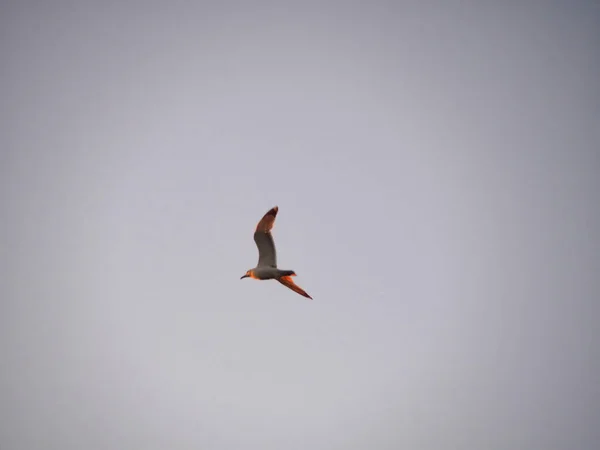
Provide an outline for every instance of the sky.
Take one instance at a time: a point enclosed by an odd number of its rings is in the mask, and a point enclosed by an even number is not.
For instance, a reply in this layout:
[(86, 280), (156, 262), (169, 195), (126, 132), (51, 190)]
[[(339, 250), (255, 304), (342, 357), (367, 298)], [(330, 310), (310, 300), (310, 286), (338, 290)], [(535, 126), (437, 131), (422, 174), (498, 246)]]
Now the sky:
[[(593, 450), (600, 440), (600, 109), (600, 3), (592, 1), (385, 1), (359, 2), (7, 1), (0, 6), (0, 446), (3, 450), (206, 449), (387, 449)], [(311, 302), (274, 281), (239, 280), (258, 260), (252, 233), (261, 216), (277, 204), (280, 210), (273, 230), (280, 268), (297, 271), (296, 282), (315, 299)]]

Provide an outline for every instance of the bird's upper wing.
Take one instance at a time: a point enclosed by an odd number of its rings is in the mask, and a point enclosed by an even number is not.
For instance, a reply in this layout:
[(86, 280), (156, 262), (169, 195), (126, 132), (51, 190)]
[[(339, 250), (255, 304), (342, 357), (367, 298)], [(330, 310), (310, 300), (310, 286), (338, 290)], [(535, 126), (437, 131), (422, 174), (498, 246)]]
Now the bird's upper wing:
[(312, 297), (305, 291), (297, 285), (294, 282), (291, 276), (283, 276), (278, 279), (280, 283), (289, 288), (295, 292), (303, 296), (312, 300)]
[(277, 267), (276, 258), (276, 251), (272, 235), (270, 231), (273, 227), (278, 210), (277, 205), (267, 212), (259, 222), (254, 233), (254, 240), (258, 248), (259, 256), (257, 267), (266, 266)]

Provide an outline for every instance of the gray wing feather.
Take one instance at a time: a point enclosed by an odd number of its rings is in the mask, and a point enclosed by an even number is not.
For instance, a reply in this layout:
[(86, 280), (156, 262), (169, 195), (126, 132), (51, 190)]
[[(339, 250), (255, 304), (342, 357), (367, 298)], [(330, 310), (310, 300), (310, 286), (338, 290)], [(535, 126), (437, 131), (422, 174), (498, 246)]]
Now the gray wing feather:
[(258, 248), (259, 256), (257, 267), (266, 266), (277, 267), (276, 258), (276, 251), (273, 238), (271, 233), (269, 232), (256, 231), (254, 234), (254, 240)]
[(259, 251), (259, 260), (257, 266), (277, 267), (276, 258), (276, 252), (271, 230), (273, 227), (278, 210), (277, 205), (268, 211), (258, 223), (254, 235), (254, 239)]

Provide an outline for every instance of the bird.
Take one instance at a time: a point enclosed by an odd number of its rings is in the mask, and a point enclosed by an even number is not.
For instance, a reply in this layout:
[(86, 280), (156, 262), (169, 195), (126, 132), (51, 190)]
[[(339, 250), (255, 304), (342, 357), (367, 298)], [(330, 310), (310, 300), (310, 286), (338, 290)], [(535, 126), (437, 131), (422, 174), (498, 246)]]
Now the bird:
[(304, 290), (294, 283), (292, 279), (297, 274), (292, 270), (282, 270), (277, 267), (277, 261), (275, 244), (271, 232), (279, 209), (278, 206), (273, 206), (262, 218), (258, 223), (254, 235), (254, 240), (258, 249), (259, 255), (258, 263), (256, 267), (248, 270), (240, 279), (249, 278), (260, 280), (266, 280), (275, 279), (282, 284), (297, 293), (307, 298), (312, 300), (312, 297)]

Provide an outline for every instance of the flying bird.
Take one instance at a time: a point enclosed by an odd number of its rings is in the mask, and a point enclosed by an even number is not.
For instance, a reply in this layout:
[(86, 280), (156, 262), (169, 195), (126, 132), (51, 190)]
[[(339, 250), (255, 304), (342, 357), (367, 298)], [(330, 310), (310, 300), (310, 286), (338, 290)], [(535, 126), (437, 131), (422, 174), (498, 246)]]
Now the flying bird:
[(275, 279), (285, 286), (297, 293), (307, 298), (311, 299), (313, 298), (291, 280), (297, 274), (292, 270), (281, 270), (277, 268), (275, 244), (271, 233), (278, 210), (277, 205), (267, 212), (259, 222), (254, 233), (254, 240), (257, 246), (259, 254), (258, 262), (256, 267), (247, 271), (240, 279), (249, 278), (264, 280)]

